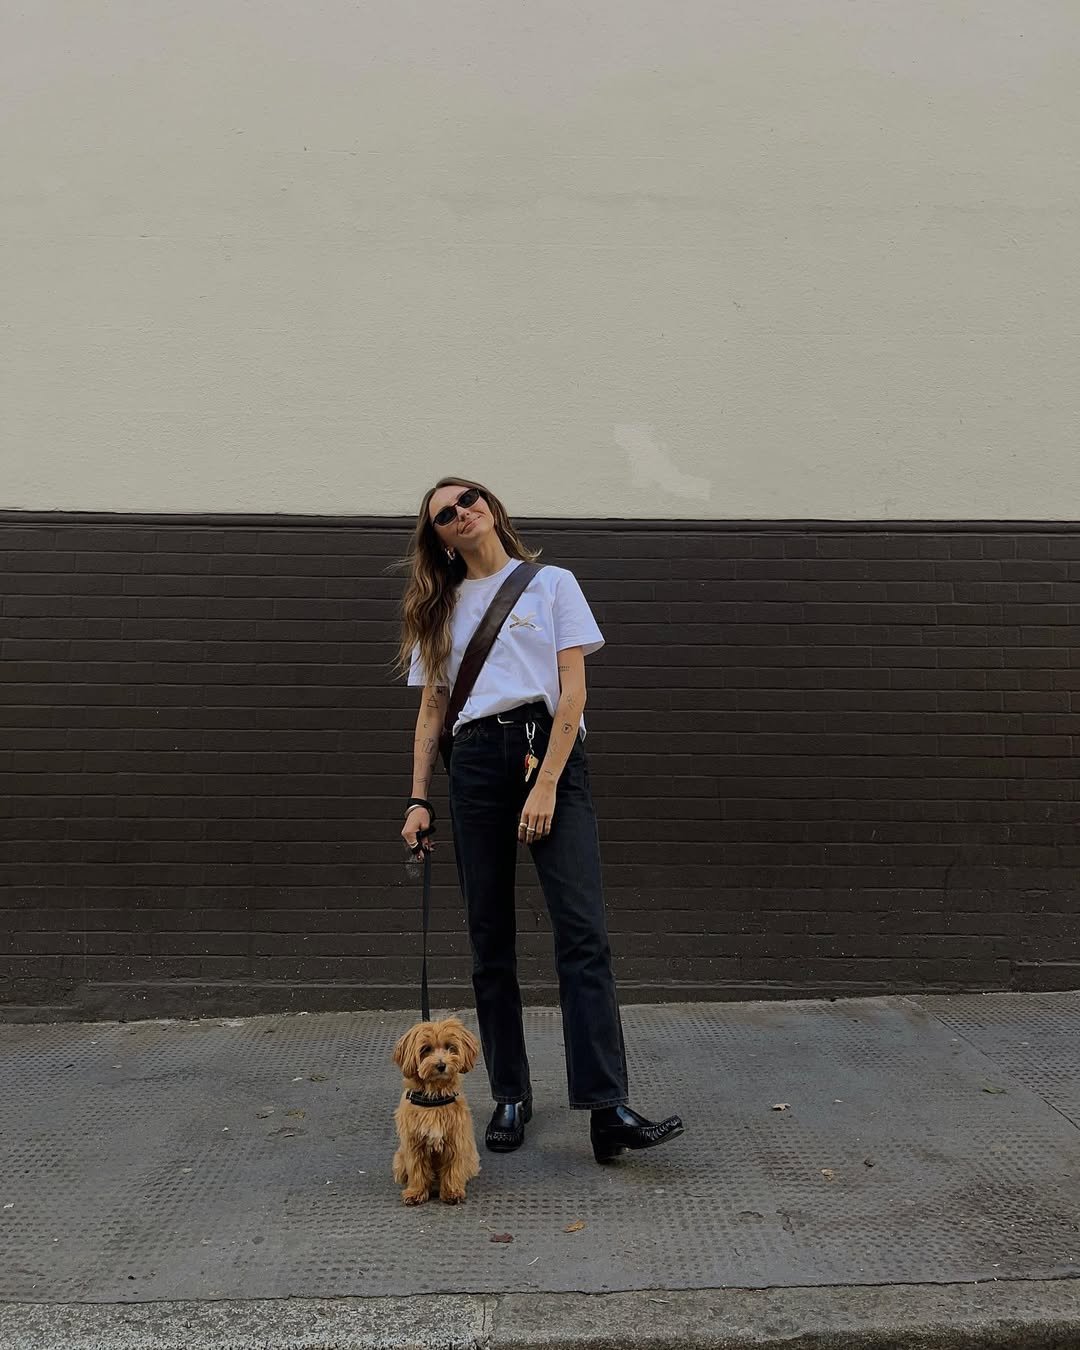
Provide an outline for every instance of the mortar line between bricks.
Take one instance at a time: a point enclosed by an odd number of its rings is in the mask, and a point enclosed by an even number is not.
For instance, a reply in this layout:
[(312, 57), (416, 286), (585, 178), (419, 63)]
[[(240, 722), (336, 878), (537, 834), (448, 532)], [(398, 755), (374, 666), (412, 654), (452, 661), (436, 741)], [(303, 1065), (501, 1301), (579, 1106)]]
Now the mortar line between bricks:
[(978, 1045), (959, 1029), (946, 1023), (932, 1011), (914, 1002), (909, 994), (899, 996), (914, 1009), (932, 1018), (941, 1029), (956, 1035), (978, 1055), (994, 1067), (997, 1072), (1011, 1079), (1040, 1100), (1046, 1106), (1062, 1118), (1076, 1130), (1080, 1130), (1080, 1121), (1074, 1119), (1066, 1112), (1049, 1100), (1034, 1087), (1030, 1087), (1001, 1066), (988, 1052)]

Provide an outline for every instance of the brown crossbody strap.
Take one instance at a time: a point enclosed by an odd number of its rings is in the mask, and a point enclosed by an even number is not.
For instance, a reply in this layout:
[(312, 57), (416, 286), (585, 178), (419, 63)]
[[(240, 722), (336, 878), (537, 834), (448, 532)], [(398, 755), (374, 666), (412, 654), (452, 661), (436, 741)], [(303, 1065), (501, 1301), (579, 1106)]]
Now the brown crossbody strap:
[(517, 601), (532, 579), (547, 564), (522, 561), (510, 574), (499, 588), (467, 646), (452, 690), (443, 728), (443, 744), (449, 742), (456, 721), (469, 696), (485, 660), (500, 629)]

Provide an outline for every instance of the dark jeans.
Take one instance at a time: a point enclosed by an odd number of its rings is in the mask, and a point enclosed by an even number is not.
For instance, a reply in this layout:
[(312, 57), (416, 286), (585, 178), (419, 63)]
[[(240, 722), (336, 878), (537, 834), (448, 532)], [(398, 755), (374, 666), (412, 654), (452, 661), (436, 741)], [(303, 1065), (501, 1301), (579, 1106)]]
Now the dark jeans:
[[(473, 957), (473, 980), (479, 1028), (494, 1101), (519, 1102), (530, 1090), (529, 1065), (525, 1047), (515, 947), (515, 871), (520, 813), (538, 775), (525, 784), (526, 721), (535, 721), (534, 752), (542, 762), (551, 729), (551, 716), (542, 702), (469, 723), (455, 736), (450, 767), (450, 805), (460, 884), (466, 904)], [(578, 737), (558, 782), (551, 834), (530, 847), (553, 927), (570, 1106), (583, 1109), (627, 1103), (627, 1079), (624, 1044), (607, 934), (598, 838), (585, 749)]]

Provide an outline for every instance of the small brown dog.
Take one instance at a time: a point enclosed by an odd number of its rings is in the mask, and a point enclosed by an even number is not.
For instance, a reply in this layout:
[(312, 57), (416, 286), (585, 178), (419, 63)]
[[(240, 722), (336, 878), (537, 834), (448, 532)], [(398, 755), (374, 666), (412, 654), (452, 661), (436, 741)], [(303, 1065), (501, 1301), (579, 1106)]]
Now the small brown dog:
[(401, 1068), (404, 1080), (403, 1095), (394, 1115), (400, 1143), (393, 1160), (393, 1180), (405, 1187), (401, 1196), (406, 1205), (424, 1204), (436, 1188), (443, 1203), (456, 1204), (466, 1200), (466, 1183), (481, 1171), (471, 1113), (458, 1079), (474, 1067), (480, 1049), (476, 1040), (457, 1018), (436, 1022), (421, 1022), (406, 1031), (393, 1051), (393, 1060)]

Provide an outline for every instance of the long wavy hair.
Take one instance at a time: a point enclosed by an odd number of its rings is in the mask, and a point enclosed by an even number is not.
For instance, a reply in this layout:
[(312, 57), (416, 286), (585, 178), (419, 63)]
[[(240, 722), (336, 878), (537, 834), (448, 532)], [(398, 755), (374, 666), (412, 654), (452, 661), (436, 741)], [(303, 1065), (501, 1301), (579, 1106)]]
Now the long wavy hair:
[(415, 530), (407, 555), (394, 566), (408, 570), (408, 578), (399, 609), (401, 631), (399, 649), (393, 665), (394, 673), (400, 675), (410, 669), (413, 648), (418, 645), (427, 684), (448, 684), (447, 667), (452, 648), (451, 619), (457, 596), (457, 587), (467, 572), (461, 555), (449, 560), (429, 518), (429, 506), (434, 493), (441, 488), (457, 485), (478, 489), (491, 511), (498, 536), (508, 556), (524, 561), (535, 561), (542, 551), (529, 549), (517, 534), (501, 501), (485, 486), (466, 476), (449, 476), (441, 479), (426, 493), (419, 509)]

